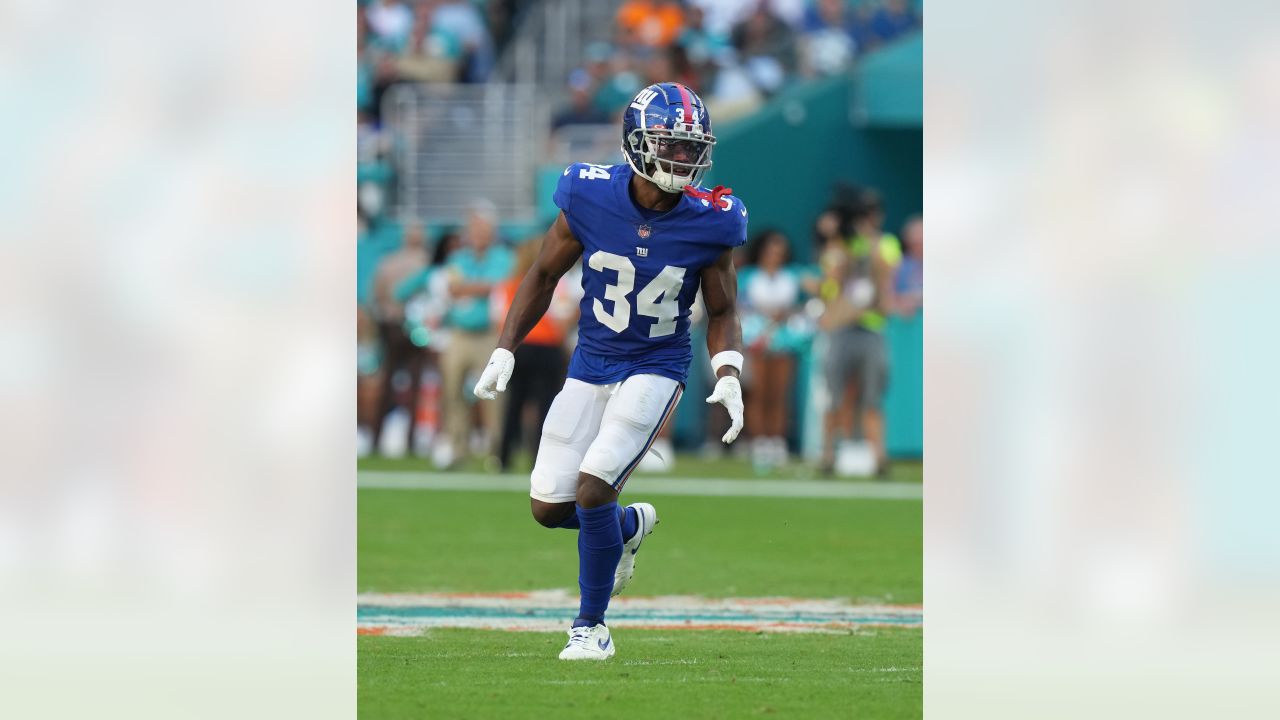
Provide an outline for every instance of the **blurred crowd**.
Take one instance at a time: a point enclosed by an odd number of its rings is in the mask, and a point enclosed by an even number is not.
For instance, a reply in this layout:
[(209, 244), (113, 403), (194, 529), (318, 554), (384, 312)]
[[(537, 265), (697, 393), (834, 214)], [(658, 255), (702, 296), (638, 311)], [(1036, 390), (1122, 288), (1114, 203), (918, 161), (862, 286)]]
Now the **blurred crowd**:
[(396, 82), (463, 83), (484, 83), (493, 71), (499, 47), (511, 33), (513, 12), (521, 3), (516, 0), (489, 0), (483, 3), (464, 0), (357, 0), (357, 104), (363, 120), (376, 120), (379, 114), (382, 94)]
[[(570, 73), (562, 93), (566, 101), (555, 117), (554, 125), (609, 123), (642, 86), (674, 79), (698, 90), (711, 106), (713, 117), (729, 118), (749, 111), (780, 89), (788, 78), (840, 73), (855, 58), (920, 28), (920, 14), (911, 0), (627, 0), (618, 7), (611, 39), (602, 39), (588, 45), (578, 67)], [(378, 125), (383, 93), (397, 83), (483, 83), (491, 78), (499, 56), (536, 0), (358, 0), (357, 29), (358, 72), (357, 101), (361, 125)]]
[[(582, 298), (580, 267), (572, 269), (561, 281), (548, 312), (517, 351), (516, 369), (507, 392), (496, 402), (478, 403), (469, 391), (490, 355), (518, 284), (541, 247), (541, 236), (502, 239), (492, 204), (477, 199), (462, 227), (445, 229), (430, 242), (421, 225), (404, 225), (401, 247), (379, 259), (366, 300), (359, 306), (359, 444), (361, 454), (425, 457), (441, 470), (478, 456), (489, 470), (512, 469), (523, 449), (526, 468), (536, 453), (543, 419), (564, 378), (568, 357), (575, 344), (579, 302)], [(792, 262), (797, 240), (775, 230), (761, 229), (737, 254), (740, 311), (748, 360), (743, 379), (747, 415), (744, 433), (734, 448), (763, 469), (788, 464), (800, 448), (801, 416), (796, 396), (798, 387), (824, 397), (823, 442), (817, 465), (826, 472), (837, 471), (847, 448), (862, 447), (867, 458), (856, 474), (884, 473), (887, 466), (881, 405), (889, 377), (883, 330), (889, 316), (916, 317), (923, 309), (923, 243), (921, 219), (908, 218), (897, 235), (885, 231), (880, 197), (870, 188), (841, 188), (813, 224), (814, 264)], [(699, 407), (692, 411), (707, 412), (704, 453), (719, 454), (725, 416)], [(801, 358), (815, 344), (822, 349), (812, 378), (801, 378)], [(695, 357), (699, 356), (702, 313), (694, 307)], [(672, 467), (669, 456), (657, 466)]]
[(628, 100), (645, 85), (673, 80), (697, 89), (718, 119), (728, 119), (749, 111), (782, 88), (788, 78), (831, 74), (843, 71), (852, 60), (920, 27), (921, 18), (909, 0), (627, 0), (617, 12), (614, 41), (600, 41), (588, 46), (581, 68), (571, 73), (568, 89), (573, 101), (557, 118), (557, 127), (572, 122), (595, 123), (601, 118), (615, 121)]

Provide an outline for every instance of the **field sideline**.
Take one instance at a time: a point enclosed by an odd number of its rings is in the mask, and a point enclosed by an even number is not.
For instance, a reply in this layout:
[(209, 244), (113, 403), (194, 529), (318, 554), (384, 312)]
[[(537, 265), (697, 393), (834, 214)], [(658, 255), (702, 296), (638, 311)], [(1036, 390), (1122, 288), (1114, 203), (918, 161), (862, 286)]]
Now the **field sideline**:
[[(589, 667), (556, 660), (576, 601), (576, 534), (542, 528), (531, 520), (524, 488), (478, 490), (396, 489), (369, 486), (369, 474), (362, 472), (359, 505), (359, 710), (364, 718), (443, 717), (659, 717), (920, 717), (922, 682), (922, 502), (913, 498), (715, 496), (659, 494), (659, 476), (634, 478), (623, 498), (655, 503), (663, 520), (638, 557), (636, 579), (615, 607), (617, 657)], [(804, 604), (769, 608), (763, 620), (752, 615), (763, 599), (786, 596)], [(467, 475), (417, 473), (416, 487), (423, 478), (465, 479)], [(918, 492), (919, 486), (900, 481), (874, 485)], [(699, 478), (664, 478), (669, 481), (713, 487)], [(791, 625), (808, 622), (820, 632), (794, 632)], [(825, 481), (833, 489), (871, 484)], [(757, 480), (723, 478), (746, 487)], [(735, 630), (688, 629), (731, 625)]]

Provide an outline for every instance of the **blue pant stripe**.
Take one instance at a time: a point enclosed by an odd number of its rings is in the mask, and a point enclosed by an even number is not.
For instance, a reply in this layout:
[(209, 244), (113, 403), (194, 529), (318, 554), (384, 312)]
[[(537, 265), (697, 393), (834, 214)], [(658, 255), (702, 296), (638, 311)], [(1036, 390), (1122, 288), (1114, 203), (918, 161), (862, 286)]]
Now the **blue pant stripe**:
[(639, 454), (629, 464), (612, 486), (621, 493), (623, 485), (651, 447), (660, 431), (671, 415), (683, 391), (683, 385), (677, 385), (672, 397), (663, 412), (662, 416)]

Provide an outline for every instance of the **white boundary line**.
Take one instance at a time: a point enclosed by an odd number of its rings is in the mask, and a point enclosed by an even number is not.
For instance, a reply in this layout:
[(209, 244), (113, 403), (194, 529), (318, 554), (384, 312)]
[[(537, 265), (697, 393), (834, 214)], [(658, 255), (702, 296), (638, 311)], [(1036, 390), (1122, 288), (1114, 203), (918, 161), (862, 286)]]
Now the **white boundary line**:
[[(627, 489), (633, 493), (675, 495), (839, 499), (848, 498), (894, 500), (922, 500), (922, 486), (914, 483), (793, 480), (772, 480), (641, 476), (632, 479)], [(528, 493), (528, 476), (511, 474), (432, 473), (373, 471), (358, 471), (357, 478), (358, 488), (455, 491), (504, 491)]]

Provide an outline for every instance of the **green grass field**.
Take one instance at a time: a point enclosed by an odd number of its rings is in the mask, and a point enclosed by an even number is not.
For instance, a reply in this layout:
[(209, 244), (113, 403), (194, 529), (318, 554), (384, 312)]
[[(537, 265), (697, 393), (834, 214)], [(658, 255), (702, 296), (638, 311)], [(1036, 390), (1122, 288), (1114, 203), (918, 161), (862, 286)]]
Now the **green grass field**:
[[(605, 663), (565, 663), (556, 659), (565, 634), (436, 628), (419, 637), (363, 636), (359, 638), (359, 710), (362, 718), (457, 717), (461, 718), (632, 717), (733, 718), (745, 716), (907, 718), (922, 715), (922, 630), (872, 627), (836, 635), (615, 628), (618, 656)], [(919, 604), (922, 597), (921, 503), (917, 500), (822, 499), (645, 495), (642, 476), (628, 485), (625, 501), (653, 501), (663, 520), (642, 551), (628, 595), (695, 594), (710, 597), (782, 596), (849, 599), (860, 603)], [(576, 592), (576, 537), (573, 532), (540, 528), (529, 516), (527, 495), (507, 492), (360, 489), (358, 589), (362, 592), (505, 592), (563, 588)], [(719, 465), (701, 474), (731, 478)], [(683, 457), (677, 471), (695, 469)]]
[(909, 718), (922, 716), (921, 632), (917, 630), (882, 630), (845, 636), (760, 634), (726, 631), (714, 632), (618, 631), (619, 655), (605, 663), (567, 663), (556, 659), (565, 635), (476, 630), (441, 630), (416, 638), (363, 637), (359, 639), (359, 716), (370, 718), (736, 718), (760, 716), (830, 718)]

